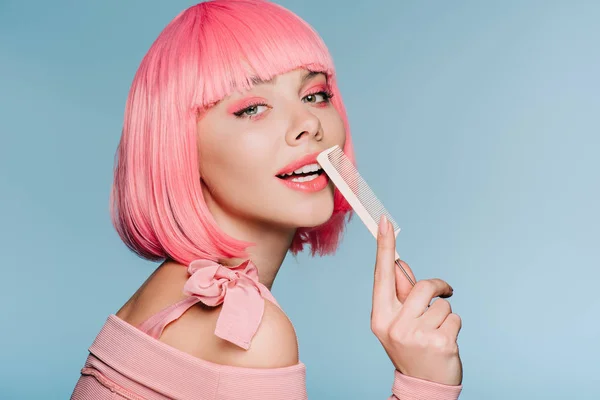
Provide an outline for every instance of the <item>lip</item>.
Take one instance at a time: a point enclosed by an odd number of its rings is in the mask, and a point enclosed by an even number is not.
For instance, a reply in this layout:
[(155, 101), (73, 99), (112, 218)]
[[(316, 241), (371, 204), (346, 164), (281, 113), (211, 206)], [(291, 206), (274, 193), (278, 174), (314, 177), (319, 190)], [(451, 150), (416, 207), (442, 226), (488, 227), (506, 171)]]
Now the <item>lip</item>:
[(296, 190), (303, 192), (310, 193), (318, 192), (322, 190), (328, 186), (329, 181), (329, 177), (324, 172), (316, 178), (310, 181), (302, 182), (295, 182), (290, 180), (280, 179), (278, 178), (281, 182), (290, 188)]
[(321, 151), (317, 151), (317, 152), (307, 155), (289, 164), (275, 174), (277, 175), (281, 175), (292, 172), (306, 165), (315, 163), (321, 165), (317, 161), (317, 157)]

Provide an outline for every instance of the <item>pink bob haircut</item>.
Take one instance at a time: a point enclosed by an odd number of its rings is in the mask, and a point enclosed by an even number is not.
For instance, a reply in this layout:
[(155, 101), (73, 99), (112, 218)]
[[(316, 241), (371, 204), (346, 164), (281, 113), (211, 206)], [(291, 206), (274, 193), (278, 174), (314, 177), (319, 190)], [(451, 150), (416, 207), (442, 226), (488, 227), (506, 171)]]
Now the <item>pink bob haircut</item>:
[[(217, 261), (229, 258), (248, 258), (247, 248), (254, 244), (231, 238), (220, 229), (208, 209), (202, 193), (197, 148), (197, 123), (199, 114), (236, 90), (251, 89), (253, 76), (268, 81), (277, 75), (301, 68), (326, 73), (333, 95), (332, 104), (342, 117), (346, 130), (345, 152), (354, 163), (354, 155), (346, 113), (338, 88), (332, 59), (320, 36), (302, 19), (281, 6), (263, 0), (214, 0), (192, 6), (175, 17), (159, 35), (143, 59), (134, 78), (127, 98), (122, 135), (115, 156), (114, 182), (110, 196), (110, 210), (112, 222), (124, 243), (140, 257), (154, 262), (169, 258), (186, 265), (199, 258)], [(317, 228), (298, 228), (289, 249), (294, 255), (303, 250), (305, 244), (310, 245), (312, 256), (335, 253), (347, 219), (351, 217), (351, 208), (335, 188), (333, 216)]]

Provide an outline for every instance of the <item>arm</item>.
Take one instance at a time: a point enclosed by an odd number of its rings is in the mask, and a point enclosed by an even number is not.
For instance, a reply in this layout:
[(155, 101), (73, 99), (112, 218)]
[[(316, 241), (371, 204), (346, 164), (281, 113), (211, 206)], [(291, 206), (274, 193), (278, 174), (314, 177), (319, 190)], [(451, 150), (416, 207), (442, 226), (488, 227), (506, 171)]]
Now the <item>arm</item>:
[(395, 373), (394, 383), (392, 389), (392, 395), (386, 400), (457, 400), (462, 390), (462, 385), (455, 386), (442, 384), (412, 377), (405, 375), (396, 370)]

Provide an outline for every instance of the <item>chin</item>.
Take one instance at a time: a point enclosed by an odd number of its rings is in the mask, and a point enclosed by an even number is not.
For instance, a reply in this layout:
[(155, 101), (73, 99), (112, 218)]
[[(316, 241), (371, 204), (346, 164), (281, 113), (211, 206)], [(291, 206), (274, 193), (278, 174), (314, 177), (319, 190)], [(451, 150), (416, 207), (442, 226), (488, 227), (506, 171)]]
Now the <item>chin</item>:
[(294, 210), (293, 219), (293, 225), (298, 228), (302, 227), (305, 228), (312, 228), (323, 224), (329, 220), (333, 213), (333, 197), (332, 197), (326, 201), (321, 201), (296, 207)]

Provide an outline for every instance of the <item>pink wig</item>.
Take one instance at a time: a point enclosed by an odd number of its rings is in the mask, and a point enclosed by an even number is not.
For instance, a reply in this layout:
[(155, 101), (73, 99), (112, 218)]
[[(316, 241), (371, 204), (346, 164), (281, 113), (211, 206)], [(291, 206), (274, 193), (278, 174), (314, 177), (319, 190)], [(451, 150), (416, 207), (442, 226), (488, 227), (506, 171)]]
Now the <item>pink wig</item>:
[[(143, 258), (154, 261), (169, 258), (186, 265), (198, 258), (217, 260), (235, 257), (247, 258), (247, 247), (254, 244), (237, 240), (225, 234), (218, 226), (206, 206), (201, 188), (196, 139), (198, 114), (235, 91), (252, 88), (252, 76), (268, 81), (275, 76), (299, 68), (326, 73), (333, 94), (332, 103), (343, 119), (346, 130), (345, 152), (354, 161), (354, 156), (346, 114), (337, 85), (331, 56), (320, 37), (307, 23), (283, 7), (261, 0), (214, 0), (192, 6), (173, 19), (160, 34), (143, 59), (134, 79), (127, 99), (122, 136), (115, 157), (114, 182), (110, 199), (112, 221), (120, 237), (130, 249)], [(312, 255), (334, 253), (344, 229), (346, 215), (350, 217), (351, 209), (336, 188), (334, 198), (334, 212), (329, 221), (319, 227), (298, 229), (289, 250), (295, 254), (310, 243)]]

